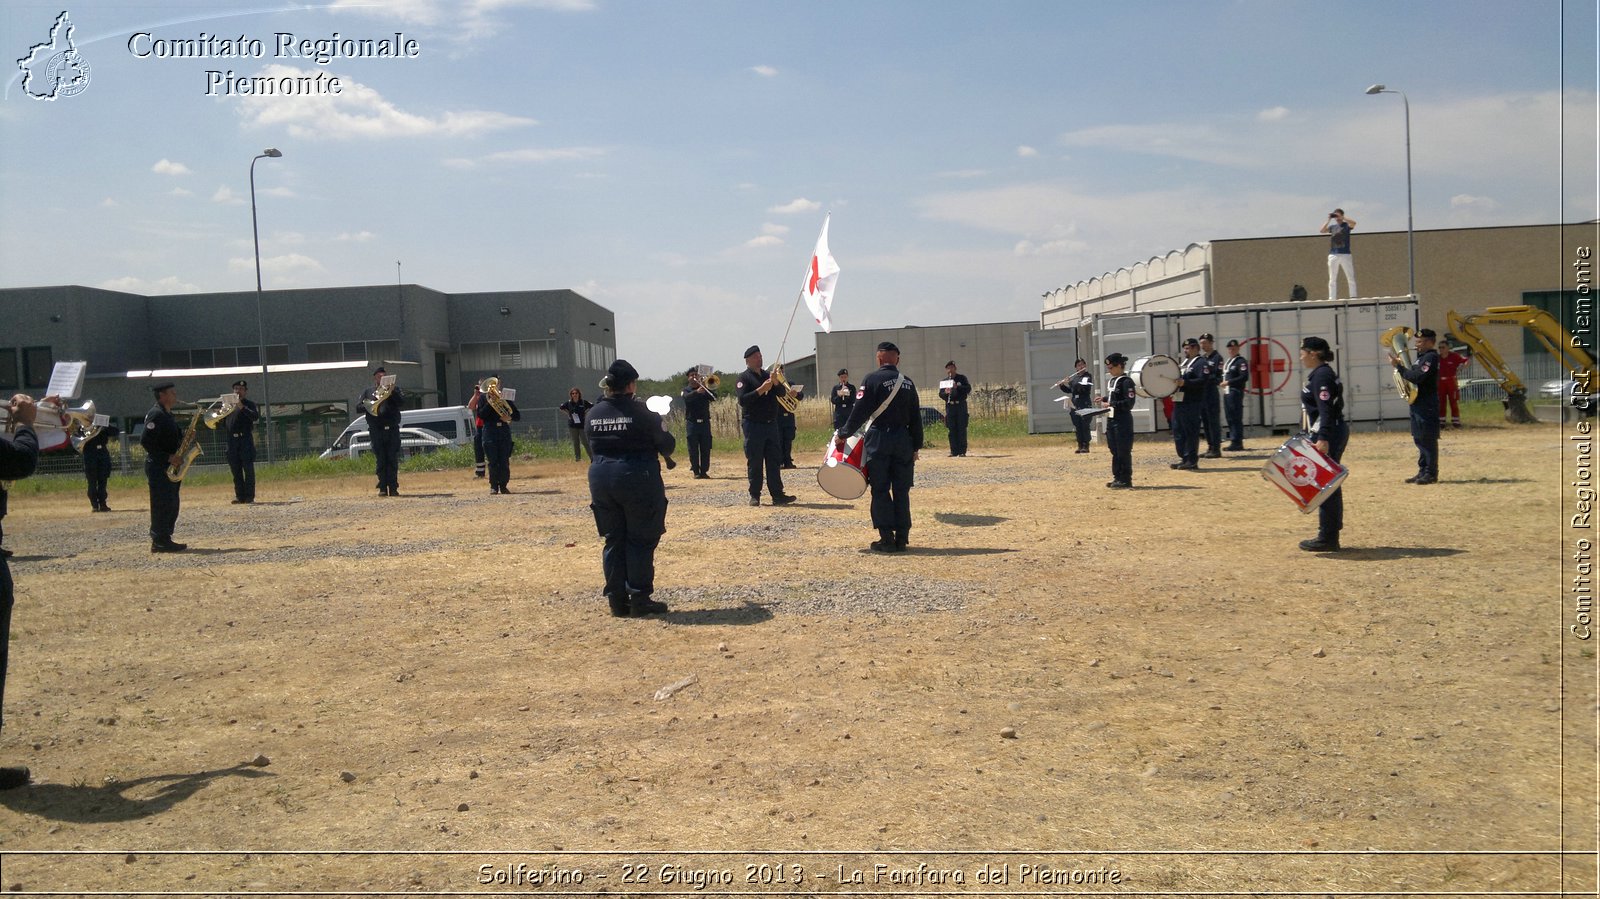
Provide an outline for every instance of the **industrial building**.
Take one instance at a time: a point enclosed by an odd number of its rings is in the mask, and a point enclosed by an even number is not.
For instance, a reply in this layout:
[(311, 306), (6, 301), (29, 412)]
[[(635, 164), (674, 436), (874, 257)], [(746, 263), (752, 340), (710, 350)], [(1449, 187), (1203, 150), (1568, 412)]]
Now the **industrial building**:
[(127, 434), (152, 404), (151, 385), (175, 381), (181, 401), (192, 402), (225, 394), (236, 379), (249, 381), (251, 398), (272, 408), (272, 445), (278, 458), (320, 451), (352, 419), (361, 392), (372, 385), (371, 370), (380, 364), (397, 377), (409, 408), (463, 403), (478, 380), (494, 374), (516, 392), (525, 431), (565, 434), (557, 406), (575, 384), (589, 394), (616, 355), (615, 314), (569, 289), (446, 294), (421, 285), (397, 285), (262, 291), (239, 292), (149, 296), (78, 286), (0, 289), (0, 319), (8, 323), (0, 344), (0, 392), (42, 393), (56, 361), (86, 361), (88, 373), (83, 394)]

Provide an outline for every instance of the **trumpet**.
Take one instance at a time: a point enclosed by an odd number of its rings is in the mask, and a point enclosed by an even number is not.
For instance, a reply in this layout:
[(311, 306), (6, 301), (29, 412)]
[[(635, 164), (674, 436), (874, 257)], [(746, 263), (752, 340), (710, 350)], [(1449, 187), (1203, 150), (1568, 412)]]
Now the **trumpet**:
[[(86, 400), (82, 405), (75, 407), (64, 407), (55, 403), (42, 401), (37, 404), (39, 415), (33, 424), (34, 430), (61, 430), (66, 432), (74, 450), (80, 452), (85, 443), (100, 433), (102, 427), (95, 424), (96, 408), (93, 400)], [(4, 430), (8, 433), (14, 432), (17, 425), (14, 415), (15, 409), (9, 403), (4, 407), (0, 407), (0, 419), (4, 424)], [(57, 420), (50, 420), (53, 415)]]
[(207, 428), (215, 430), (222, 421), (235, 412), (239, 406), (237, 395), (233, 393), (228, 393), (217, 398), (205, 411), (202, 419)]
[(787, 412), (792, 414), (798, 409), (799, 403), (798, 391), (790, 387), (783, 374), (783, 367), (781, 363), (775, 363), (770, 368), (769, 375), (778, 394), (777, 399), (780, 406)]

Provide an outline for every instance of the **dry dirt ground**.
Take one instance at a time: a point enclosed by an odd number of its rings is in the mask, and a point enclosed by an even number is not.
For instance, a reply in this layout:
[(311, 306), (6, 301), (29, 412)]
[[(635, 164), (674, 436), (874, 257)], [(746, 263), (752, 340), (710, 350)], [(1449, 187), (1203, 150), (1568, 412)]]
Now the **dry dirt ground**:
[(611, 619), (599, 594), (599, 554), (581, 465), (517, 462), (510, 496), (494, 497), (466, 470), (402, 476), (402, 498), (377, 499), (366, 476), (265, 484), (257, 507), (230, 506), (227, 487), (185, 489), (177, 536), (195, 548), (181, 557), (149, 554), (144, 496), (112, 495), (113, 515), (90, 515), (80, 494), (18, 497), (4, 523), (18, 589), (0, 763), (31, 766), (35, 784), (0, 794), (4, 890), (291, 894), (845, 894), (1302, 892), (1308, 894), (1594, 891), (1595, 660), (1591, 645), (1567, 636), (1564, 430), (1549, 425), (1447, 432), (1439, 486), (1408, 487), (1415, 453), (1405, 433), (1357, 433), (1348, 452), (1346, 553), (1318, 558), (1296, 549), (1315, 525), (1258, 476), (1270, 440), (1192, 474), (1169, 471), (1170, 444), (1139, 442), (1133, 491), (1109, 491), (1104, 447), (1080, 457), (1058, 436), (974, 448), (964, 460), (928, 453), (918, 466), (911, 553), (870, 555), (867, 504), (826, 497), (809, 469), (786, 473), (797, 506), (748, 508), (736, 449), (722, 441), (709, 482), (669, 473), (669, 530), (658, 553), (658, 594), (673, 612), (648, 621)]

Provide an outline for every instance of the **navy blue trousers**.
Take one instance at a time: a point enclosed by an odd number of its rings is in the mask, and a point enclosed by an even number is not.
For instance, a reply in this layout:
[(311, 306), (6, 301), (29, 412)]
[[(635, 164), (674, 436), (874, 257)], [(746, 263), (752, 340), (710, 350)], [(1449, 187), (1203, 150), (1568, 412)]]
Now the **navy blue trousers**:
[(743, 446), (747, 462), (747, 475), (750, 495), (758, 498), (761, 492), (763, 473), (769, 494), (774, 498), (784, 494), (781, 478), (782, 452), (780, 428), (777, 422), (760, 422), (745, 418), (742, 422)]
[(912, 524), (909, 492), (913, 485), (915, 459), (909, 430), (903, 426), (887, 428), (872, 427), (867, 431), (864, 455), (871, 494), (871, 520), (881, 539), (905, 542)]
[(664, 532), (667, 501), (658, 463), (654, 458), (633, 457), (617, 458), (601, 456), (594, 458), (588, 470), (592, 509), (598, 533), (605, 539), (602, 557), (605, 596), (614, 601), (624, 603), (630, 595), (647, 599), (653, 590), (655, 550)]

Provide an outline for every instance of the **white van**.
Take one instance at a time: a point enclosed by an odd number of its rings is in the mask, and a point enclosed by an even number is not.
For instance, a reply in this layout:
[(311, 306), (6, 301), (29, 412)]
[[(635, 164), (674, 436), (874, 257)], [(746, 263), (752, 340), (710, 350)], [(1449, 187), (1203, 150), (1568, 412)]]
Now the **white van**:
[[(401, 411), (402, 453), (426, 451), (439, 446), (472, 445), (475, 428), (473, 412), (460, 405)], [(365, 415), (358, 415), (335, 440), (332, 446), (321, 454), (320, 458), (327, 459), (356, 455), (368, 450), (369, 438)]]

